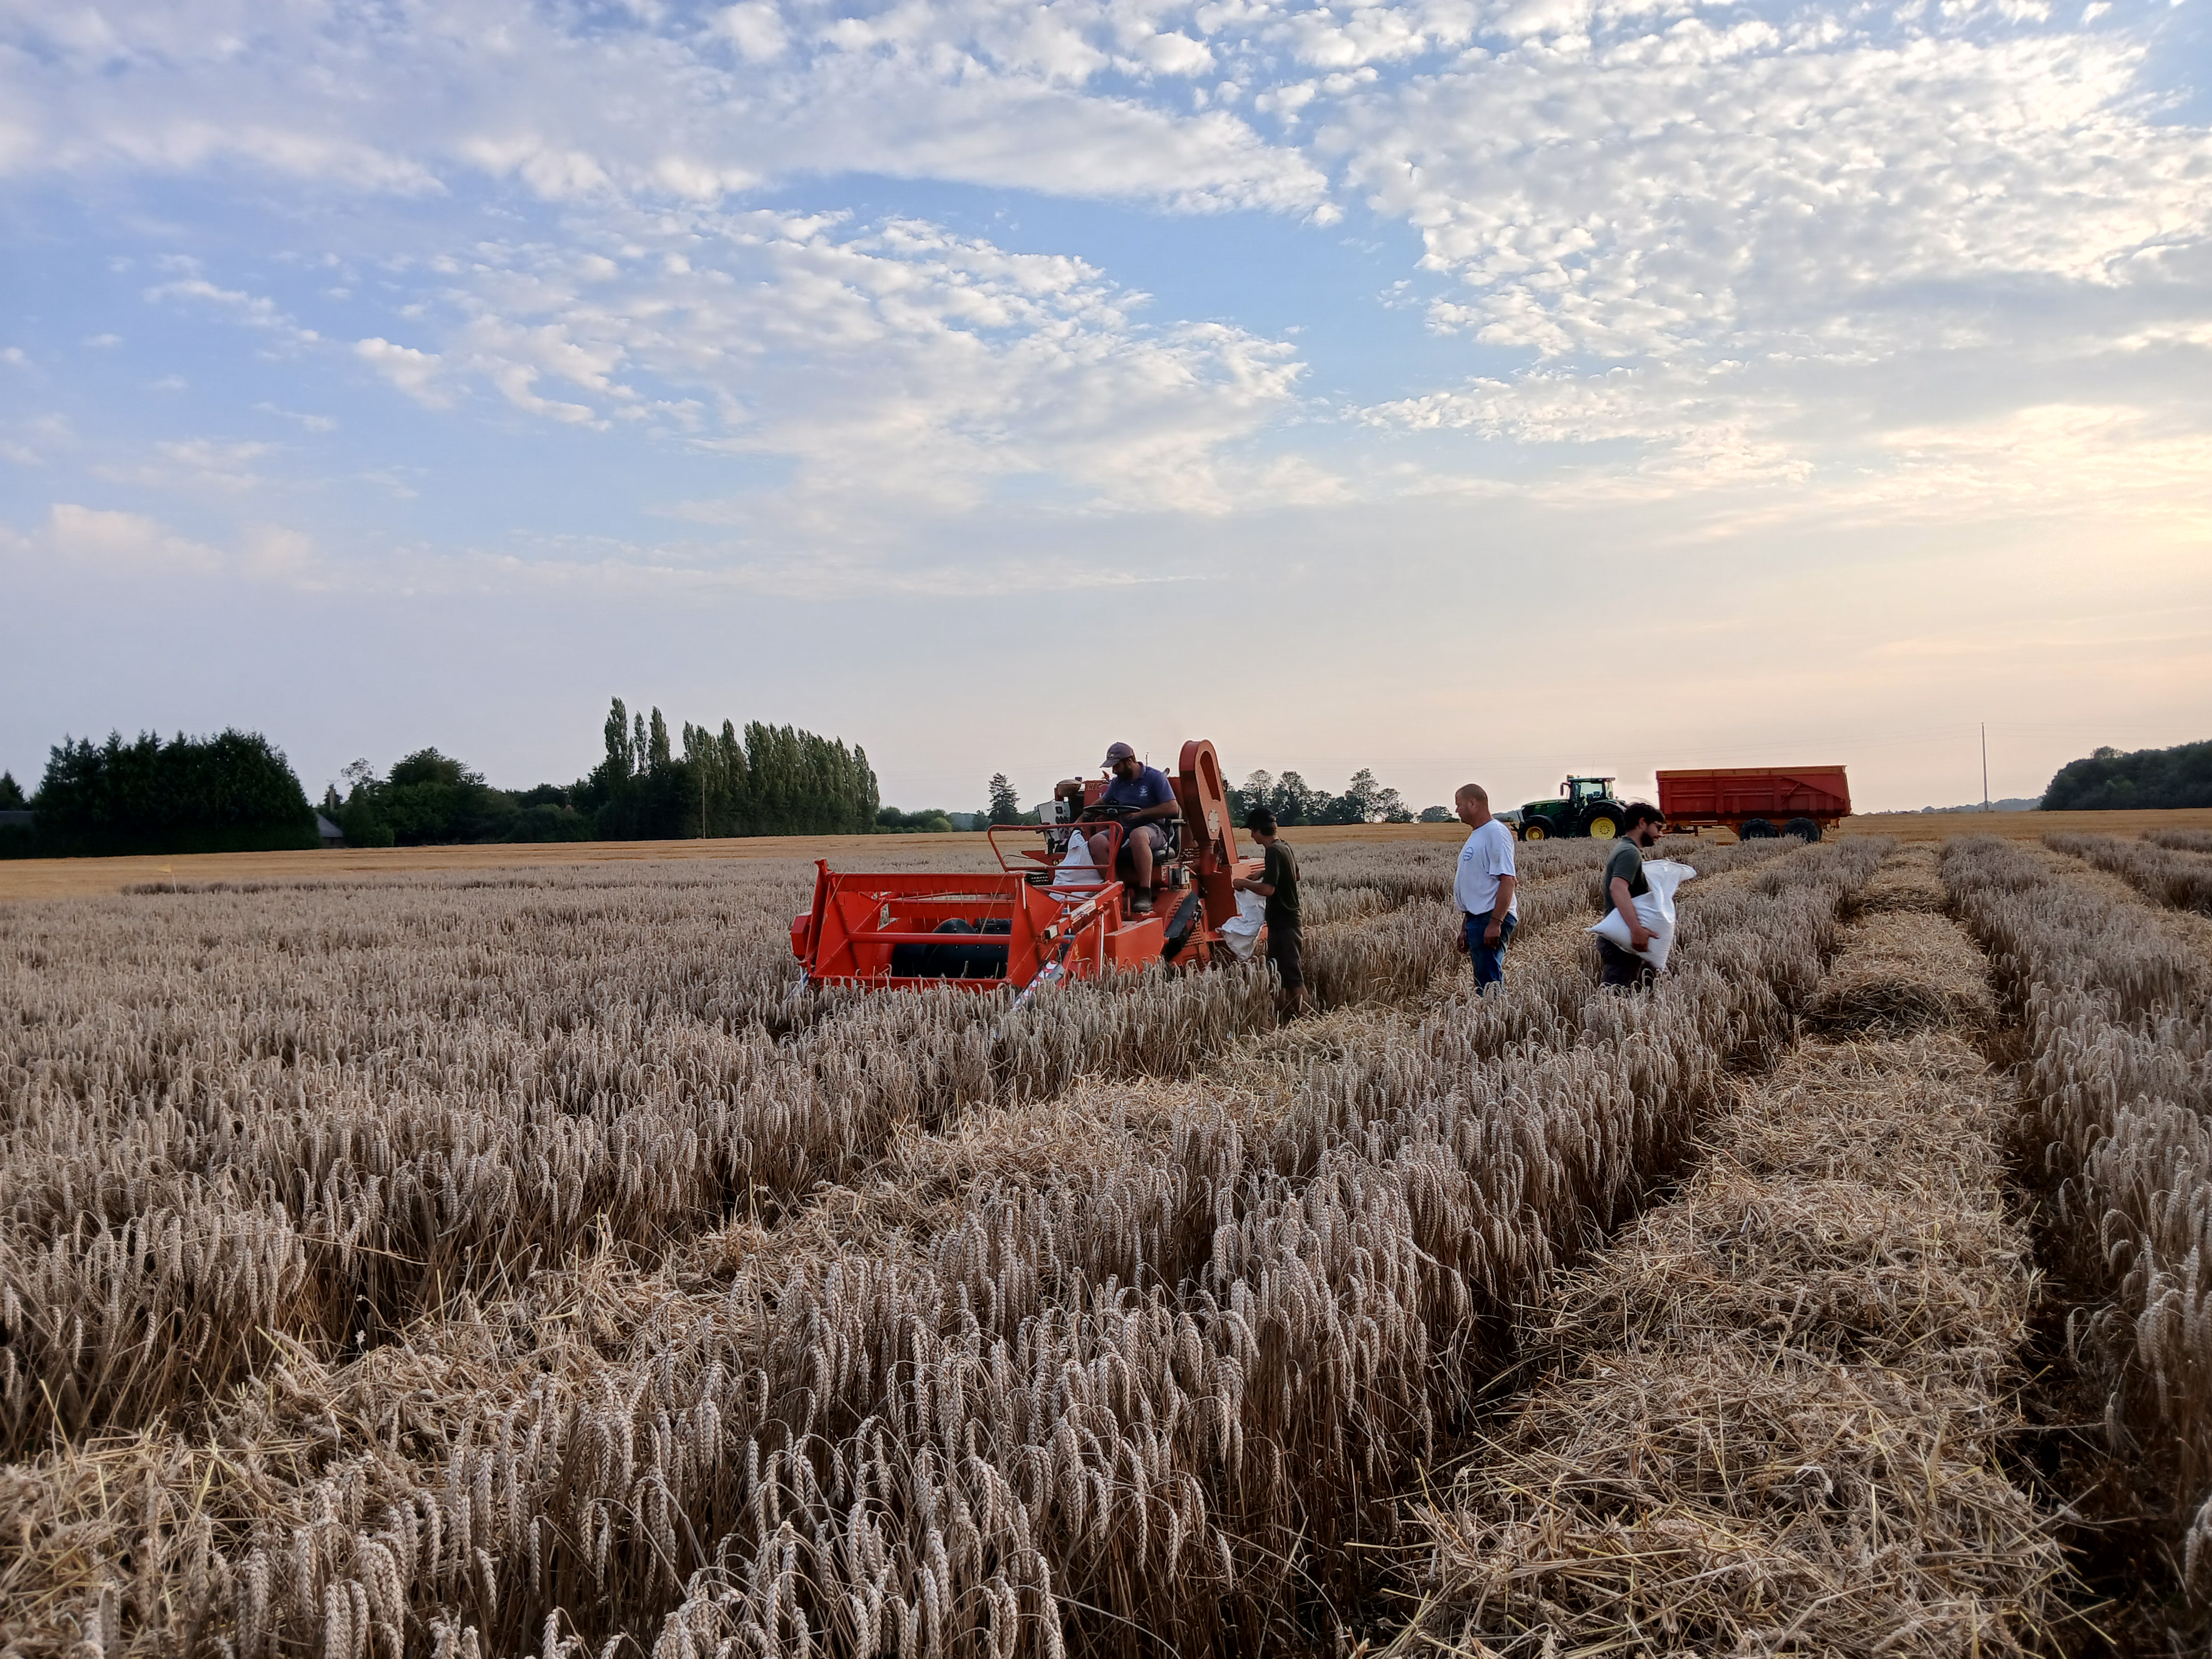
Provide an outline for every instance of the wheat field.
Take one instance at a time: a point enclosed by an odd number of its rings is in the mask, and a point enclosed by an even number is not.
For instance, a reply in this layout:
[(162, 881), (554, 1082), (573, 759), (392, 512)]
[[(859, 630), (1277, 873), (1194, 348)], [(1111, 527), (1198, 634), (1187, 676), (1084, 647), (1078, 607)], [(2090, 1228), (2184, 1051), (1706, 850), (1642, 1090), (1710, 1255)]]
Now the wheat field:
[[(1698, 1185), (1851, 1237), (1910, 1195), (1868, 1249), (1943, 1236), (1947, 1290), (1915, 1312), (1831, 1291), (1797, 1314), (1835, 1341), (1899, 1343), (1926, 1427), (1960, 1471), (1901, 1549), (1970, 1533), (1994, 1582), (1946, 1604), (1907, 1572), (1817, 1626), (1833, 1634), (1989, 1630), (2030, 1644), (2071, 1595), (2040, 1494), (1991, 1469), (2033, 1271), (1997, 1205), (2008, 1080), (1970, 1048), (2034, 996), (1983, 890), (2025, 857), (2071, 894), (2142, 896), (2055, 850), (1984, 842), (1914, 853), (1856, 839), (1674, 847), (1703, 872), (1683, 890), (1675, 970), (1644, 997), (1603, 991), (1587, 935), (1604, 847), (1569, 842), (1523, 848), (1522, 922), (1502, 994), (1478, 1000), (1454, 951), (1450, 843), (1319, 840), (1305, 847), (1307, 969), (1323, 1012), (1280, 1026), (1265, 967), (1066, 986), (1013, 1011), (1002, 996), (797, 990), (785, 925), (811, 890), (811, 866), (776, 858), (428, 872), (304, 882), (148, 880), (121, 894), (0, 908), (0, 1641), (23, 1655), (453, 1656), (1347, 1652), (1362, 1643), (1514, 1641), (1547, 1620), (1469, 1619), (1468, 1592), (1499, 1547), (1477, 1522), (1474, 1568), (1427, 1536), (1466, 1517), (1425, 1483), (1494, 1432), (1500, 1388), (1527, 1405), (1533, 1447), (1558, 1439), (1587, 1337), (1627, 1306), (1600, 1281), (1639, 1249), (1644, 1283), (1704, 1243), (1662, 1227)], [(1812, 1170), (1806, 1147), (1860, 1142), (1930, 1099), (1956, 1127), (1894, 1170)], [(1669, 1328), (1699, 1355), (1819, 1264), (1798, 1255)], [(1581, 1431), (1593, 1455), (1651, 1437), (1651, 1401), (1614, 1396)], [(1872, 1407), (1811, 1361), (1788, 1384), (1845, 1420)], [(1673, 1604), (1747, 1640), (1769, 1626), (1687, 1591)], [(2160, 1376), (2191, 1433), (2205, 1403), (2179, 1356)], [(1771, 1594), (1822, 1597), (1818, 1557)], [(2055, 1148), (2083, 1142), (2057, 1106), (2041, 1106)], [(2154, 1278), (2112, 1305), (2176, 1306)], [(884, 864), (940, 862), (940, 849), (876, 847)], [(1891, 1492), (1895, 1475), (1854, 1466), (1856, 1491)]]
[[(842, 867), (872, 866), (885, 854), (886, 838), (878, 835), (688, 839), (677, 841), (483, 844), (103, 858), (0, 860), (0, 902), (94, 896), (160, 880), (189, 883), (351, 880), (412, 873), (571, 869), (581, 866), (830, 858)], [(2152, 811), (1970, 814), (1893, 812), (1860, 815), (1842, 820), (1841, 835), (1934, 843), (1970, 833), (2032, 840), (2053, 832), (2212, 837), (2212, 808)], [(1465, 838), (1462, 825), (1445, 823), (1299, 827), (1292, 831), (1301, 846), (1339, 844), (1455, 847)], [(900, 857), (927, 857), (934, 867), (996, 867), (978, 835), (962, 833), (901, 835), (889, 843)], [(1708, 851), (1734, 842), (1730, 831), (1705, 831), (1702, 843)]]

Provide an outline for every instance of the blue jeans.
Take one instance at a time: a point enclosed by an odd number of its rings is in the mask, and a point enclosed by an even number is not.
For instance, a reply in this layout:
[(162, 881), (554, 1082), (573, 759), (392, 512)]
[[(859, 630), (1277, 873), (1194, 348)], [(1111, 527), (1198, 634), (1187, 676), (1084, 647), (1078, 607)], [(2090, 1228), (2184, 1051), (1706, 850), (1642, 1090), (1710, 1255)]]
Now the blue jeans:
[(1502, 983), (1502, 964), (1504, 954), (1517, 926), (1517, 918), (1510, 913), (1503, 919), (1498, 943), (1494, 948), (1485, 943), (1492, 913), (1465, 915), (1464, 939), (1479, 992), (1486, 993), (1488, 987)]

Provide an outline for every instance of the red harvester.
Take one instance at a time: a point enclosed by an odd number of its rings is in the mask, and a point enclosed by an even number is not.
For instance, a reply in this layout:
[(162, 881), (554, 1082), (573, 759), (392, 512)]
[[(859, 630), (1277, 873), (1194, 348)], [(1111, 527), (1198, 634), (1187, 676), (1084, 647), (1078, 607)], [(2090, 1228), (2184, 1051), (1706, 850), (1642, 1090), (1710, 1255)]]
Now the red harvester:
[(1665, 770), (1656, 772), (1660, 808), (1671, 830), (1726, 826), (1745, 839), (1771, 838), (1786, 834), (1816, 842), (1851, 811), (1844, 767), (1836, 766)]
[[(1229, 952), (1219, 929), (1238, 912), (1231, 879), (1259, 873), (1259, 860), (1240, 860), (1220, 763), (1210, 741), (1185, 742), (1172, 781), (1180, 812), (1162, 823), (1169, 850), (1154, 866), (1159, 900), (1152, 914), (1132, 915), (1126, 884), (1119, 878), (1121, 828), (1103, 802), (1103, 779), (1086, 782), (1081, 818), (1077, 823), (994, 826), (988, 837), (1000, 866), (999, 873), (923, 872), (876, 874), (836, 872), (820, 860), (812, 905), (791, 923), (792, 946), (812, 982), (887, 989), (952, 982), (969, 988), (1026, 988), (1041, 978), (1085, 977), (1164, 961), (1179, 967), (1204, 966)], [(1114, 849), (1102, 869), (1069, 843), (1103, 827), (1113, 836)]]

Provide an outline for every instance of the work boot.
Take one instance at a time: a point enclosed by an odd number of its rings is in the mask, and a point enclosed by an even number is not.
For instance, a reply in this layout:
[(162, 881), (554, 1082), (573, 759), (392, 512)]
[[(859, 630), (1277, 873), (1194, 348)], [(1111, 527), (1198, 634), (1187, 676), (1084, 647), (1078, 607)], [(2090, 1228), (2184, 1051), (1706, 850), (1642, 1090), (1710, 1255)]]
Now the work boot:
[(1153, 896), (1148, 891), (1137, 894), (1131, 903), (1132, 914), (1140, 915), (1152, 914), (1155, 908)]

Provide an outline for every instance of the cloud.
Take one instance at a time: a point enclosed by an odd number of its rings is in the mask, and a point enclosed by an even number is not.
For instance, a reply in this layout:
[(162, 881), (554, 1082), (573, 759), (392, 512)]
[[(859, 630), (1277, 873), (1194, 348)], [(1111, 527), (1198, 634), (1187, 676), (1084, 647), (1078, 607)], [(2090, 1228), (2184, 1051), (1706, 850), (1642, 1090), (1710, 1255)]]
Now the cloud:
[(258, 524), (246, 527), (235, 565), (242, 573), (254, 578), (303, 586), (321, 586), (322, 562), (314, 540), (303, 532), (277, 525)]
[(450, 400), (435, 384), (444, 365), (440, 356), (374, 337), (357, 341), (353, 349), (355, 355), (414, 399), (431, 408), (444, 408)]
[(334, 417), (291, 410), (264, 400), (253, 405), (258, 411), (275, 415), (297, 423), (308, 433), (320, 434), (335, 430), (339, 423)]
[[(1068, 509), (1215, 514), (1287, 488), (1279, 458), (1242, 459), (1237, 448), (1289, 407), (1301, 368), (1291, 347), (1220, 323), (1149, 325), (1137, 316), (1141, 301), (1079, 259), (1012, 252), (915, 219), (851, 228), (836, 220), (786, 214), (696, 212), (623, 222), (589, 251), (485, 245), (445, 286), (434, 313), (436, 352), (367, 339), (355, 351), (418, 400), (450, 399), (473, 386), (531, 415), (571, 424), (636, 423), (685, 448), (788, 463), (787, 481), (745, 516), (775, 507), (815, 528), (976, 510), (1004, 484), (1024, 479)], [(1296, 488), (1327, 494), (1326, 475), (1309, 466)]]
[(712, 27), (729, 38), (746, 63), (766, 63), (783, 55), (789, 43), (778, 8), (769, 0), (747, 0), (743, 3), (729, 6), (715, 15)]
[(1838, 358), (1913, 347), (1967, 285), (2030, 281), (2095, 289), (2148, 279), (2145, 251), (2201, 245), (2212, 232), (2212, 144), (2203, 131), (2153, 121), (2132, 94), (2141, 49), (2100, 36), (1826, 38), (1814, 13), (1789, 30), (1759, 20), (1722, 27), (1694, 17), (1603, 33), (1585, 51), (1528, 44), (1342, 105), (1321, 143), (1376, 209), (1419, 229), (1429, 269), (1455, 279), (1431, 313), (1438, 327), (1542, 357), (1631, 358), (1723, 350)]
[[(1748, 11), (1674, 0), (1428, 0), (1298, 7), (1265, 0), (742, 0), (726, 6), (514, 9), (483, 1), (249, 10), (241, 0), (111, 0), (96, 11), (15, 7), (1, 28), (2, 173), (207, 180), (205, 203), (271, 202), (286, 228), (225, 273), (171, 259), (148, 301), (234, 320), (289, 347), (298, 408), (337, 407), (313, 378), (343, 362), (400, 391), (387, 419), (434, 451), (456, 421), (566, 432), (561, 453), (623, 477), (641, 448), (704, 465), (704, 484), (647, 467), (623, 546), (545, 560), (784, 585), (939, 568), (914, 550), (959, 527), (1202, 519), (1418, 492), (1712, 501), (1713, 523), (1743, 530), (1818, 508), (1869, 525), (2045, 500), (2070, 471), (2124, 515), (2198, 487), (2202, 355), (2212, 339), (2212, 137), (2147, 88), (2154, 35), (2124, 11), (2089, 32), (2034, 0), (1975, 0), (1887, 11), (1790, 0)], [(1116, 257), (1146, 234), (1141, 216), (1099, 216), (1094, 234), (1017, 251), (1022, 233), (948, 229), (975, 201), (903, 180), (1118, 200), (1152, 211), (1275, 215), (1319, 228), (1351, 210), (1365, 246), (1420, 248), (1399, 294), (1434, 337), (1390, 392), (1315, 402), (1304, 365), (1368, 355), (1369, 294), (1328, 295), (1289, 343), (1283, 272), (1234, 267), (1237, 219), (1219, 221), (1230, 297), (1176, 314), (1133, 289)], [(224, 440), (106, 458), (101, 476), (248, 498), (272, 463)], [(394, 449), (359, 465), (438, 499), (434, 465)]]
[(80, 447), (78, 435), (68, 416), (56, 412), (19, 418), (0, 429), (0, 455), (15, 465), (26, 467), (43, 467)]
[(1630, 452), (1629, 469), (1645, 482), (1703, 488), (1805, 480), (1814, 474), (1814, 446), (1785, 431), (1797, 421), (1801, 406), (1784, 385), (1746, 374), (1739, 363), (1703, 371), (1678, 368), (1618, 368), (1589, 376), (1543, 369), (1509, 380), (1480, 377), (1459, 388), (1388, 403), (1354, 412), (1365, 423), (1408, 432), (1465, 431), (1520, 446), (1622, 446)]
[(2101, 523), (2110, 533), (2212, 536), (2212, 416), (2191, 404), (2039, 401), (2006, 386), (1998, 407), (1940, 420), (1881, 421), (1872, 397), (1832, 387), (1818, 419), (1798, 378), (1786, 370), (1728, 363), (1707, 371), (1662, 364), (1587, 375), (1540, 369), (1510, 380), (1479, 378), (1461, 387), (1354, 410), (1354, 418), (1379, 429), (1408, 435), (1460, 432), (1549, 453), (1551, 461), (1516, 493), (1564, 502), (1656, 501), (1696, 495), (1715, 497), (1706, 527), (1736, 538), (1808, 526), (1895, 532), (1905, 524), (1976, 524), (2031, 517)]
[(1978, 422), (1899, 428), (1879, 434), (1878, 447), (1896, 460), (1890, 471), (1837, 493), (1839, 505), (1950, 519), (2034, 514), (2097, 519), (2109, 525), (2154, 523), (2202, 544), (2212, 536), (2212, 429), (2203, 422), (2131, 405), (2054, 402), (2030, 405)]
[(225, 441), (204, 439), (157, 441), (153, 447), (156, 460), (128, 464), (110, 460), (95, 463), (90, 469), (93, 475), (105, 481), (163, 489), (185, 489), (236, 495), (253, 490), (264, 482), (251, 464), (271, 452), (271, 446), (256, 441)]
[(91, 31), (64, 16), (19, 8), (9, 23), (17, 50), (0, 55), (0, 103), (20, 112), (21, 139), (0, 143), (0, 173), (192, 174), (250, 169), (326, 188), (422, 197), (462, 186), (473, 176), (515, 177), (544, 199), (568, 200), (605, 191), (709, 202), (757, 183), (860, 171), (1083, 195), (1133, 196), (1198, 208), (1250, 205), (1311, 210), (1326, 190), (1320, 170), (1222, 112), (1168, 108), (1127, 90), (1093, 90), (1105, 76), (1182, 77), (1208, 71), (1218, 56), (1209, 40), (1171, 25), (1190, 8), (1091, 0), (1043, 7), (988, 0), (885, 0), (832, 15), (823, 9), (744, 0), (707, 18), (642, 6), (591, 18), (463, 0), (447, 7), (404, 4), (396, 11), (244, 9), (241, 0), (110, 0)]
[[(181, 301), (208, 306), (229, 313), (241, 325), (277, 334), (293, 344), (313, 345), (320, 339), (315, 330), (303, 327), (278, 308), (270, 298), (221, 288), (196, 274), (147, 288), (143, 297), (150, 303), (169, 301)], [(197, 269), (193, 261), (179, 261), (188, 269)]]
[(32, 550), (50, 558), (85, 564), (111, 572), (150, 574), (205, 574), (221, 570), (225, 562), (215, 549), (177, 534), (155, 519), (133, 513), (96, 509), (73, 503), (52, 503), (46, 524), (29, 538)]
[(363, 577), (376, 577), (372, 568), (342, 569), (328, 561), (313, 536), (293, 527), (263, 521), (243, 524), (221, 545), (184, 534), (158, 517), (59, 501), (52, 504), (44, 520), (22, 532), (0, 523), (0, 554), (37, 565), (48, 572), (75, 570), (101, 582), (119, 579), (188, 578), (196, 582), (220, 580), (313, 589), (362, 586)]

